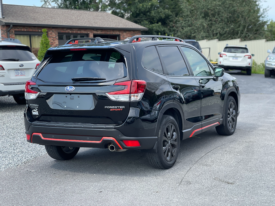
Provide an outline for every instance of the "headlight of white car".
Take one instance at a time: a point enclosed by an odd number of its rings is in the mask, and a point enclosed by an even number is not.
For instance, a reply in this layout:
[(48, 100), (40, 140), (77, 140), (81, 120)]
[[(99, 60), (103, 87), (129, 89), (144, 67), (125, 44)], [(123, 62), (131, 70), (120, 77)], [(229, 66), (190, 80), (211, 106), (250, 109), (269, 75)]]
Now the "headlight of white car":
[(275, 61), (275, 57), (269, 56), (268, 58), (267, 56), (267, 61)]

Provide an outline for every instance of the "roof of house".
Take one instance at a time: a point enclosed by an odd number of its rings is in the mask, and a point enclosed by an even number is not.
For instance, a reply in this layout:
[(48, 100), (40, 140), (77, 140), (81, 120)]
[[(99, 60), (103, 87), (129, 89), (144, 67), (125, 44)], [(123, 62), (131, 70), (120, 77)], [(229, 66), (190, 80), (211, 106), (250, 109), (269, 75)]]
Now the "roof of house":
[(40, 7), (28, 6), (15, 5), (3, 4), (3, 17), (5, 18), (0, 19), (0, 24), (10, 25), (11, 24), (15, 25), (34, 26), (41, 26), (60, 27), (81, 28), (104, 29), (134, 30), (148, 30), (144, 27), (114, 15), (107, 12), (101, 12), (80, 10), (62, 9)]

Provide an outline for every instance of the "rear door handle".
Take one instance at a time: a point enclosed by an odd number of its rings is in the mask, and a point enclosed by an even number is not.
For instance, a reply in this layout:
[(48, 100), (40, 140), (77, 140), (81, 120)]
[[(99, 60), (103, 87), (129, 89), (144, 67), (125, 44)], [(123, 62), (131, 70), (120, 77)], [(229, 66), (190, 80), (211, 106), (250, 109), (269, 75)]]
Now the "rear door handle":
[(172, 85), (173, 89), (178, 90), (180, 89), (180, 86), (178, 85), (173, 85), (173, 87)]

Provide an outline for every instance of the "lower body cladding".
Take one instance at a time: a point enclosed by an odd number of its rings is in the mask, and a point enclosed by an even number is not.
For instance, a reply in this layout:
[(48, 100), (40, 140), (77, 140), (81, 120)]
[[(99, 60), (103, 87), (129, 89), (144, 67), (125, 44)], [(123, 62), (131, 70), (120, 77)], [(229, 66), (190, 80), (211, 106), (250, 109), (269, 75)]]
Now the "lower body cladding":
[(130, 137), (124, 136), (121, 132), (114, 128), (95, 129), (86, 127), (73, 128), (57, 126), (53, 127), (50, 126), (36, 125), (31, 124), (26, 132), (27, 137), (27, 141), (38, 144), (43, 145), (48, 145), (70, 147), (79, 147), (102, 148), (109, 148), (110, 151), (118, 151), (130, 149), (152, 149), (157, 141), (157, 137)]
[(267, 66), (265, 66), (265, 69), (268, 70), (275, 72), (275, 64), (273, 67)]

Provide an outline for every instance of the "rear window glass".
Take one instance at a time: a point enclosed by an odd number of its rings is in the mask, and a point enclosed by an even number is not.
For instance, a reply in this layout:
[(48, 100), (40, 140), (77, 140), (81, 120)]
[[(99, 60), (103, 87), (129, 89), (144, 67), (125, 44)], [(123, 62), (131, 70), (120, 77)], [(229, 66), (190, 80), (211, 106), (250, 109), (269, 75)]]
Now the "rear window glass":
[(52, 51), (47, 54), (47, 58), (51, 58), (49, 62), (42, 70), (38, 75), (39, 79), (45, 82), (72, 82), (72, 78), (102, 78), (102, 80), (96, 80), (99, 81), (107, 81), (119, 79), (127, 76), (127, 72), (125, 64), (124, 56), (120, 53), (114, 50), (87, 50), (81, 51)]
[(147, 69), (158, 73), (163, 74), (163, 72), (160, 60), (157, 52), (155, 47), (153, 45), (152, 47), (148, 47), (144, 49), (142, 56), (142, 66)]
[(187, 43), (192, 45), (198, 49), (199, 50), (201, 50), (201, 48), (198, 42), (194, 41), (184, 41)]
[(224, 52), (229, 53), (248, 53), (248, 49), (246, 48), (232, 47), (226, 47), (224, 50)]
[(0, 61), (32, 61), (36, 60), (36, 59), (35, 55), (31, 52), (29, 47), (21, 46), (0, 46)]

